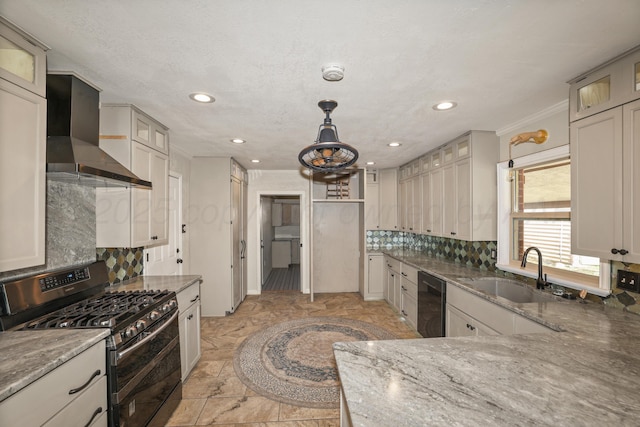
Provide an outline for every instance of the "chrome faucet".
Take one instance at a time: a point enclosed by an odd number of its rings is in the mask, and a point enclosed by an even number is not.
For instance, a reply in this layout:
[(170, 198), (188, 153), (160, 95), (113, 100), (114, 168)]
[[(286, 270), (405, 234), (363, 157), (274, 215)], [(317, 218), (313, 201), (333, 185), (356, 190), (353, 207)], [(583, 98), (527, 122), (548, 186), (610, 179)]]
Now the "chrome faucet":
[(548, 285), (546, 280), (547, 276), (545, 273), (543, 279), (542, 266), (542, 255), (540, 250), (536, 247), (530, 247), (525, 250), (522, 259), (521, 266), (522, 268), (526, 267), (527, 257), (530, 251), (531, 250), (535, 250), (538, 255), (538, 275), (536, 283), (536, 289), (543, 289)]

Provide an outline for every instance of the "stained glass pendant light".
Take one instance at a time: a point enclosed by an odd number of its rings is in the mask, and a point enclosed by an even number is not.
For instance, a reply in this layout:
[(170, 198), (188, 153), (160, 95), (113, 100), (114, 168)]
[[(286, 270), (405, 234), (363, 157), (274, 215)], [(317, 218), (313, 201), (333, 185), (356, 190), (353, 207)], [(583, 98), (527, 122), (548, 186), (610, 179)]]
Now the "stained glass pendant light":
[(306, 147), (301, 151), (298, 157), (302, 165), (313, 170), (324, 172), (332, 172), (346, 168), (354, 164), (358, 158), (358, 154), (357, 150), (347, 144), (340, 141), (338, 136), (337, 129), (332, 123), (330, 116), (331, 112), (338, 106), (337, 102), (332, 100), (323, 100), (317, 104), (326, 114), (323, 124), (320, 125), (317, 138), (314, 144)]

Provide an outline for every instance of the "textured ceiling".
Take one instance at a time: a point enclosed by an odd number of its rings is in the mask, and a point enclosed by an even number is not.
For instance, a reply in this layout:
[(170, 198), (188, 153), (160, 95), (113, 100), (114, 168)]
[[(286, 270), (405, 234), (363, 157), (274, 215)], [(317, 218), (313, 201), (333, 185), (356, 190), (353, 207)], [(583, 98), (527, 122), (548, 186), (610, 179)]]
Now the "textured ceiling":
[[(48, 54), (49, 70), (73, 71), (102, 89), (101, 102), (132, 103), (171, 128), (171, 145), (193, 156), (233, 156), (249, 169), (298, 169), (297, 152), (314, 141), (325, 114), (316, 105), (322, 99), (335, 99), (339, 105), (331, 116), (342, 140), (360, 150), (359, 166), (374, 160), (379, 168), (399, 165), (471, 129), (497, 130), (567, 99), (568, 91), (566, 81), (640, 43), (640, 0), (384, 0), (188, 0), (110, 0), (0, 0), (0, 13), (50, 47)], [(321, 67), (332, 62), (345, 67), (345, 78), (337, 83), (322, 80)], [(194, 91), (207, 91), (217, 99), (214, 104), (196, 104), (187, 97)], [(443, 99), (455, 100), (459, 107), (449, 112), (434, 112), (432, 105)], [(247, 140), (246, 145), (232, 145), (228, 140), (238, 137)], [(398, 149), (390, 149), (386, 144), (394, 140), (404, 144)], [(251, 164), (250, 159), (261, 159), (261, 164)]]

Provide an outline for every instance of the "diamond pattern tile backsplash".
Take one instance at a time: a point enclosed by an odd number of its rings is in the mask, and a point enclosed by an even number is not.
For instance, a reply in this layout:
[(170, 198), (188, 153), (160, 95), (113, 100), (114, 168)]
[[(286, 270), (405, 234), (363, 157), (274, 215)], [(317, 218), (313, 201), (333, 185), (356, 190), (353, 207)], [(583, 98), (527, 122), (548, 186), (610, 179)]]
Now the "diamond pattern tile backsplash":
[(97, 260), (104, 260), (108, 270), (109, 284), (115, 284), (130, 279), (143, 274), (143, 247), (138, 248), (96, 248), (96, 256)]
[(366, 247), (373, 250), (402, 248), (419, 251), (431, 256), (443, 258), (466, 265), (476, 267), (482, 270), (496, 271), (496, 260), (491, 259), (491, 251), (497, 249), (496, 241), (467, 241), (396, 231), (374, 230), (366, 230)]

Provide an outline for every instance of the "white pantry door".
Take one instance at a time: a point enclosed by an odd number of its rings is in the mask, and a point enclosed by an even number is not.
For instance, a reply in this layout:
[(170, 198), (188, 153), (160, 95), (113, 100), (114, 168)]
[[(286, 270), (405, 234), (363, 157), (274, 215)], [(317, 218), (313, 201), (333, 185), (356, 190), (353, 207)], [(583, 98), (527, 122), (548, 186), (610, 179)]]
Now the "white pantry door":
[(182, 275), (182, 253), (182, 178), (179, 174), (170, 173), (169, 180), (169, 229), (168, 244), (145, 249), (144, 271), (144, 275)]

